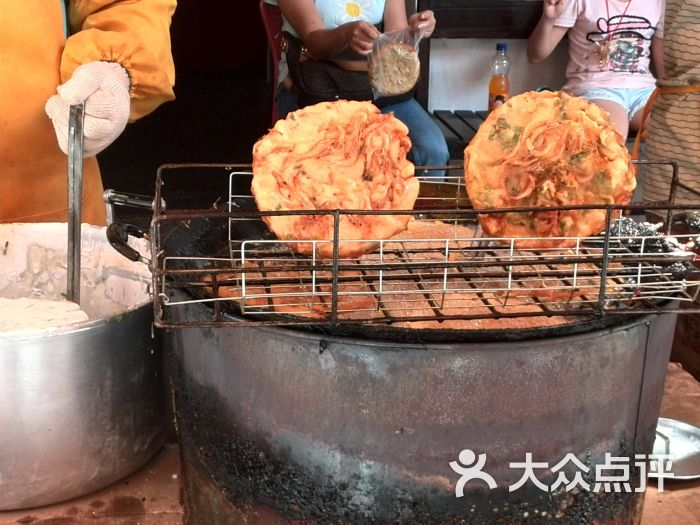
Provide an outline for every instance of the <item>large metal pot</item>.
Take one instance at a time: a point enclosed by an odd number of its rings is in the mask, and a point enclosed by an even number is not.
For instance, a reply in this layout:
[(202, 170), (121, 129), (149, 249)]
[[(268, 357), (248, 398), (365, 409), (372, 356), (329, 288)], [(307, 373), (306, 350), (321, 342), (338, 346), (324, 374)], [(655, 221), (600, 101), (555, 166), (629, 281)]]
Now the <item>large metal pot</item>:
[[(152, 327), (152, 305), (149, 298), (150, 277), (145, 265), (128, 261), (114, 250), (106, 240), (104, 228), (83, 226), (82, 234), (81, 307), (91, 316), (89, 321), (50, 330), (0, 333), (0, 510), (29, 508), (70, 499), (102, 488), (130, 474), (152, 458), (164, 441), (165, 427), (160, 351)], [(0, 224), (0, 297), (16, 298), (28, 294), (41, 294), (52, 299), (66, 289), (66, 224)]]

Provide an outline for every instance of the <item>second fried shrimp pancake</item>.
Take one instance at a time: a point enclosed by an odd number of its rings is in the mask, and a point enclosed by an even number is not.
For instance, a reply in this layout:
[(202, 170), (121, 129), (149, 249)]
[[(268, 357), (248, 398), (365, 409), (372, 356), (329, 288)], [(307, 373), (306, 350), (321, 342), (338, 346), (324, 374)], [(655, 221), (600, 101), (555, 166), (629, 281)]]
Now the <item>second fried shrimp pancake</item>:
[[(406, 157), (411, 145), (406, 126), (391, 114), (382, 114), (371, 102), (341, 101), (316, 104), (291, 113), (256, 143), (253, 149), (253, 172), (252, 191), (259, 211), (306, 210), (412, 210), (419, 191), (419, 182), (414, 175), (414, 166)], [(410, 215), (356, 215), (340, 215), (339, 234), (339, 257), (355, 257), (372, 250), (378, 243), (370, 241), (386, 239), (405, 229)], [(299, 241), (327, 241), (316, 243), (315, 254), (328, 259), (333, 253), (334, 215), (305, 215), (264, 216), (266, 223), (279, 239)], [(313, 243), (295, 242), (288, 245), (300, 254), (311, 255), (314, 251)]]
[(515, 212), (481, 215), (479, 220), (487, 235), (497, 237), (534, 238), (515, 241), (519, 248), (569, 247), (575, 244), (576, 238), (599, 234), (605, 228), (606, 210), (598, 208), (564, 211), (545, 209), (572, 205), (627, 204), (636, 186), (635, 170), (623, 139), (600, 107), (582, 98), (570, 96), (563, 92), (529, 92), (514, 97), (489, 115), (465, 151), (465, 174), (468, 193), (475, 209), (532, 207), (543, 208), (542, 211)]

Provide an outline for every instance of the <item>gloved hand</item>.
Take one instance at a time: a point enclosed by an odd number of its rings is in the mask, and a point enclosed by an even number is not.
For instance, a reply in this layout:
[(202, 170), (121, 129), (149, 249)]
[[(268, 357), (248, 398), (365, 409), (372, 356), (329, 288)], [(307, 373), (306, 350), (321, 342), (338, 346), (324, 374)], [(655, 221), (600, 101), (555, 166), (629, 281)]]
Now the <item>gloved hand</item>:
[(114, 62), (95, 61), (78, 66), (69, 80), (56, 88), (58, 93), (50, 98), (44, 107), (53, 124), (61, 150), (67, 154), (69, 109), (71, 105), (84, 103), (84, 133), (83, 152), (85, 157), (93, 156), (105, 149), (122, 133), (127, 124), (130, 112), (130, 98), (129, 94), (130, 82), (128, 74), (124, 67)]

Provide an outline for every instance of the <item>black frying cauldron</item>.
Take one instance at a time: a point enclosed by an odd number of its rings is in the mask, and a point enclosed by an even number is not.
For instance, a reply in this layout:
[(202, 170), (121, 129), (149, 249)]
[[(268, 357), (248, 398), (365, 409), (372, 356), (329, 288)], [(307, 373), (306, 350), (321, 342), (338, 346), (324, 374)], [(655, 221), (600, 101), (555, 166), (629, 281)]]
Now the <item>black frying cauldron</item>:
[[(643, 493), (571, 491), (544, 492), (530, 483), (511, 493), (508, 488), (522, 477), (522, 470), (510, 468), (510, 462), (523, 462), (527, 453), (552, 467), (571, 453), (592, 470), (588, 482), (606, 454), (628, 458), (651, 452), (676, 315), (659, 313), (631, 318), (580, 322), (567, 335), (535, 330), (521, 334), (460, 332), (447, 339), (388, 330), (335, 333), (254, 326), (173, 329), (167, 334), (185, 476), (188, 523), (195, 524), (478, 524), (523, 523), (591, 524), (595, 523), (634, 524), (640, 522)], [(455, 495), (459, 475), (449, 466), (465, 448), (486, 456), (485, 469), (498, 484), (491, 490), (479, 479), (466, 484), (463, 498)], [(209, 306), (192, 302), (178, 311), (182, 319), (196, 323), (210, 318)], [(186, 242), (213, 238), (190, 228)], [(545, 469), (537, 474), (549, 485), (556, 476)], [(575, 470), (563, 469), (570, 480)], [(640, 484), (633, 472), (631, 486)]]

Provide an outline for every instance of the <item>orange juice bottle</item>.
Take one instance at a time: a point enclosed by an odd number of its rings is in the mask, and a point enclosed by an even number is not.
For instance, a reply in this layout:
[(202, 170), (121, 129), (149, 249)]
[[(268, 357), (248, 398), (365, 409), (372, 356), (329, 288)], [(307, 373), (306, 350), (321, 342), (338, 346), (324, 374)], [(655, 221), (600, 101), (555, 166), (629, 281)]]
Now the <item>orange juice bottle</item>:
[(491, 61), (492, 75), (489, 84), (488, 111), (492, 111), (507, 101), (510, 95), (510, 89), (508, 76), (510, 68), (510, 61), (507, 55), (507, 43), (497, 43), (496, 52)]

